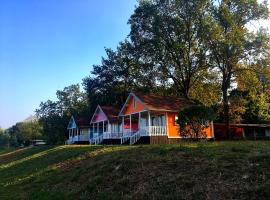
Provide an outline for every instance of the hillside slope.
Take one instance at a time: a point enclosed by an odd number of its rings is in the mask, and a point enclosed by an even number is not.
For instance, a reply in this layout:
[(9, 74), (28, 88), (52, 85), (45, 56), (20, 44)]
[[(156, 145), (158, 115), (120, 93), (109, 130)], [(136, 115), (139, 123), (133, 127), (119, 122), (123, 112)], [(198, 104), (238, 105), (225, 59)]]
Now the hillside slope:
[(0, 151), (0, 199), (232, 199), (270, 199), (270, 141), (242, 141), (237, 142), (191, 143), (184, 143), (180, 145), (166, 145), (152, 146), (148, 145), (138, 146), (54, 146), (32, 147), (7, 151), (7, 150)]

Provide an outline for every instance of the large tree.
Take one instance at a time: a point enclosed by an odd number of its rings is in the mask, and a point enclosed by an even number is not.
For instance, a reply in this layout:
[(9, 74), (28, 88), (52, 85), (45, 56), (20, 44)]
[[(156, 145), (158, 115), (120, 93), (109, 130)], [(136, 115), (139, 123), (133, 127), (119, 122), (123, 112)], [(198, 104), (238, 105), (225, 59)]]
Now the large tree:
[(155, 88), (155, 74), (148, 70), (143, 69), (150, 69), (146, 64), (140, 61), (137, 56), (134, 52), (134, 46), (127, 40), (120, 43), (116, 51), (106, 48), (107, 57), (102, 59), (101, 65), (94, 65), (90, 76), (85, 78), (83, 81), (83, 84), (88, 95), (92, 109), (95, 109), (96, 105), (99, 104), (103, 105), (108, 104), (119, 106), (123, 104), (127, 96), (130, 91), (134, 91), (149, 92)]
[(187, 0), (153, 0), (149, 1), (141, 1), (129, 21), (131, 28), (130, 37), (141, 59), (146, 63), (151, 63), (153, 67), (158, 73), (159, 82), (166, 81), (176, 88), (176, 94), (190, 99), (190, 90), (200, 81), (205, 81), (204, 74), (209, 73), (207, 63), (207, 49), (203, 43), (202, 32), (203, 34), (202, 18), (204, 18), (205, 13), (209, 0), (195, 0), (191, 1)]
[(250, 31), (247, 27), (250, 23), (258, 20), (268, 18), (268, 11), (266, 2), (258, 3), (257, 0), (222, 0), (220, 1), (214, 1), (207, 12), (208, 17), (204, 18), (205, 26), (205, 38), (204, 43), (207, 43), (208, 52), (210, 56), (213, 69), (217, 69), (220, 73), (221, 77), (221, 83), (224, 118), (228, 135), (229, 135), (229, 102), (228, 93), (232, 86), (232, 82), (238, 72), (239, 73), (244, 70), (249, 70), (257, 60), (262, 58), (268, 39), (263, 31), (259, 31), (256, 33)]
[(75, 84), (77, 85), (72, 85), (64, 88), (63, 90), (59, 90), (56, 92), (57, 100), (53, 101), (49, 100), (45, 102), (41, 102), (40, 107), (36, 111), (38, 117), (43, 126), (44, 134), (46, 141), (50, 144), (63, 143), (66, 138), (67, 130), (67, 125), (69, 120), (72, 115), (77, 116), (82, 116), (89, 117), (90, 113), (88, 103), (87, 96), (85, 92), (81, 91), (79, 84)]

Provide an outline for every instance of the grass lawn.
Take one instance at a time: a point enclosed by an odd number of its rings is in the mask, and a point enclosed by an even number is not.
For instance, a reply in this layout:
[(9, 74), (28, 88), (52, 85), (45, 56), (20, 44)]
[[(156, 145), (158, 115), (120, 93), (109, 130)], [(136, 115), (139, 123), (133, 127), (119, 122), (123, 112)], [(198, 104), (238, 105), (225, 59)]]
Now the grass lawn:
[(0, 199), (128, 199), (261, 199), (270, 199), (270, 141), (236, 141), (234, 142), (192, 143), (186, 143), (175, 145), (146, 145), (124, 146), (53, 146), (33, 147), (17, 149), (0, 149)]

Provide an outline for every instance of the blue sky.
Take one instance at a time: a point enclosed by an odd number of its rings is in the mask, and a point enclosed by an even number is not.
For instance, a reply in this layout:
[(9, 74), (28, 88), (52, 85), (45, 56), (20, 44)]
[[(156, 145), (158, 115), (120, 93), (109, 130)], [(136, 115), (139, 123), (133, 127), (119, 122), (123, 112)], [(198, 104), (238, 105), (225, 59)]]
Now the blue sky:
[(136, 4), (136, 0), (119, 0), (115, 1), (109, 0), (0, 0), (1, 5), (0, 8), (0, 127), (6, 128), (34, 113), (34, 110), (39, 106), (40, 102), (49, 99), (55, 99), (55, 91), (71, 84), (77, 83), (81, 83), (81, 79), (88, 75), (93, 64), (100, 64), (101, 56), (105, 56), (104, 47), (116, 48), (117, 44), (126, 37), (129, 32), (129, 27), (127, 21), (133, 11)]

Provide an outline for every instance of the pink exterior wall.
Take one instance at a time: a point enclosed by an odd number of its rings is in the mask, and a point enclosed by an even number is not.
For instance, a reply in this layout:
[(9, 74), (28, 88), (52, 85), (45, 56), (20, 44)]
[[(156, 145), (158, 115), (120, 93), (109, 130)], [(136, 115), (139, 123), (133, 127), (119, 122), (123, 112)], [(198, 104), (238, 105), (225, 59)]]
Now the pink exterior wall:
[(99, 122), (108, 120), (105, 114), (99, 109), (98, 108), (97, 112), (96, 112), (92, 122), (95, 122), (93, 123), (98, 122)]

